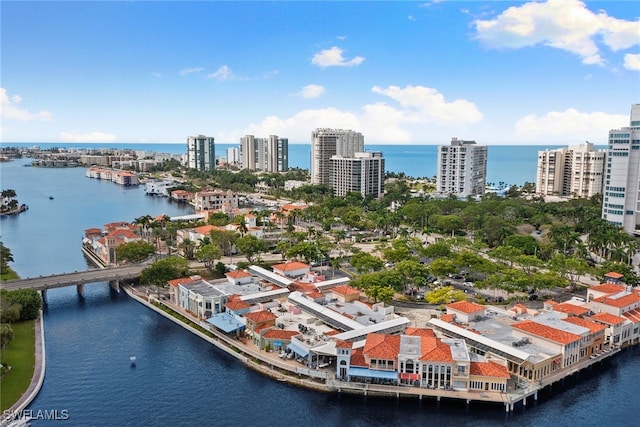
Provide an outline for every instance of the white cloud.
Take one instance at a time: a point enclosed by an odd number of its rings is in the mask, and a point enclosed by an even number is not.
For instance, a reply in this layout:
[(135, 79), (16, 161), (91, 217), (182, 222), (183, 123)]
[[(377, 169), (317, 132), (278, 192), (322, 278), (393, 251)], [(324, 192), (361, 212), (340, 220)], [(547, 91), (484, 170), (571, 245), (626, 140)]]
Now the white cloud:
[(264, 73), (263, 74), (263, 78), (267, 79), (278, 75), (279, 73), (279, 71), (277, 70), (270, 70), (272, 71), (268, 71)]
[(180, 75), (186, 75), (194, 73), (199, 73), (203, 71), (205, 69), (202, 67), (187, 67), (189, 68), (185, 68), (180, 71)]
[(573, 108), (569, 108), (563, 112), (551, 111), (542, 116), (533, 115), (528, 115), (518, 120), (515, 125), (515, 132), (518, 137), (533, 137), (556, 138), (558, 137), (564, 141), (568, 139), (575, 139), (576, 143), (586, 140), (600, 138), (604, 135), (611, 129), (619, 128), (628, 124), (628, 115), (607, 114), (602, 112), (584, 113)]
[(349, 60), (343, 57), (343, 50), (335, 46), (331, 48), (323, 50), (313, 56), (312, 60), (312, 64), (322, 67), (330, 67), (334, 66), (351, 67), (361, 64), (366, 59), (363, 57), (357, 56)]
[(424, 122), (433, 122), (439, 124), (463, 124), (476, 123), (481, 121), (483, 117), (477, 108), (474, 103), (463, 99), (447, 102), (442, 94), (435, 89), (422, 86), (406, 86), (404, 89), (397, 86), (390, 86), (385, 89), (376, 86), (372, 88), (373, 92), (387, 96), (399, 103), (404, 109), (404, 114), (410, 121), (419, 123)]
[(13, 95), (9, 97), (5, 88), (0, 88), (0, 116), (4, 119), (26, 121), (36, 120), (43, 121), (51, 121), (52, 117), (50, 111), (42, 110), (37, 113), (33, 113), (25, 109), (18, 106), (22, 101), (22, 97), (18, 95)]
[(531, 2), (509, 8), (493, 19), (489, 20), (476, 20), (474, 24), (477, 31), (477, 38), (489, 48), (519, 48), (541, 44), (570, 52), (580, 57), (583, 63), (602, 65), (606, 63), (596, 42), (601, 40), (604, 45), (614, 51), (631, 47), (640, 44), (640, 22), (622, 20), (608, 16), (604, 10), (596, 14), (589, 10), (581, 0), (549, 0), (545, 2)]
[(309, 99), (317, 98), (326, 92), (324, 86), (313, 84), (305, 85), (298, 94), (298, 95), (304, 98)]
[(631, 70), (640, 71), (640, 54), (625, 54), (624, 59), (624, 67), (627, 69)]
[(234, 78), (234, 76), (232, 70), (226, 65), (222, 65), (224, 66), (219, 67), (216, 71), (208, 75), (207, 78), (214, 79), (221, 81), (229, 80)]
[(160, 78), (161, 76), (161, 74), (157, 72), (152, 72), (152, 75), (157, 78)]
[(373, 92), (390, 98), (400, 105), (393, 105), (383, 102), (364, 105), (356, 112), (343, 111), (336, 108), (310, 109), (301, 111), (287, 118), (272, 116), (264, 118), (261, 122), (252, 124), (246, 129), (230, 139), (237, 139), (244, 134), (265, 135), (274, 134), (289, 138), (290, 141), (309, 141), (311, 130), (319, 127), (346, 128), (362, 132), (368, 142), (389, 144), (424, 142), (413, 138), (424, 138), (424, 129), (414, 133), (407, 128), (413, 127), (428, 126), (431, 133), (436, 127), (441, 131), (449, 134), (452, 127), (458, 130), (461, 126), (482, 121), (482, 116), (473, 103), (465, 100), (445, 101), (444, 96), (434, 89), (418, 86), (408, 86), (404, 88), (391, 86), (384, 89), (377, 87), (372, 88)]
[(79, 133), (75, 132), (64, 131), (59, 133), (59, 140), (66, 142), (110, 142), (118, 140), (114, 134), (98, 132)]

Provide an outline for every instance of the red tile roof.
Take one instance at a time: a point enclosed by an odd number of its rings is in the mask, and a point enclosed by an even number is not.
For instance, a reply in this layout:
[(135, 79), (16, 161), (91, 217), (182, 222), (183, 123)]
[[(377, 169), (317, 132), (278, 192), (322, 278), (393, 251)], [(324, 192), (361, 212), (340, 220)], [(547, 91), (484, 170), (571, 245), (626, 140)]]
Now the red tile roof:
[(485, 310), (485, 306), (480, 305), (472, 302), (466, 301), (460, 301), (448, 304), (447, 303), (446, 307), (464, 313), (469, 314)]
[(290, 262), (274, 265), (272, 267), (273, 270), (277, 270), (285, 272), (286, 271), (293, 271), (303, 269), (308, 269), (311, 267), (307, 264), (295, 261), (292, 262)]
[(520, 330), (560, 344), (568, 344), (580, 340), (581, 336), (564, 331), (529, 320), (527, 320), (513, 324), (512, 327)]
[(611, 325), (616, 325), (624, 322), (625, 319), (621, 317), (613, 315), (609, 313), (603, 312), (591, 316), (591, 319), (604, 323)]
[(640, 323), (640, 309), (634, 309), (622, 314), (622, 316), (631, 321), (635, 323)]
[(586, 314), (591, 310), (588, 308), (569, 303), (562, 303), (554, 305), (553, 308), (556, 311), (568, 314), (575, 316), (581, 316)]
[(453, 362), (453, 358), (451, 354), (451, 349), (448, 345), (443, 343), (437, 338), (430, 339), (424, 336), (421, 343), (422, 345), (422, 351), (423, 353), (419, 360), (427, 361), (446, 362)]
[(394, 360), (397, 358), (399, 352), (400, 340), (400, 336), (396, 335), (389, 335), (373, 333), (367, 336), (364, 348), (363, 349), (363, 353), (371, 358), (377, 359)]
[(339, 340), (337, 340), (336, 343), (336, 348), (352, 348), (353, 343), (349, 341)]
[(274, 320), (278, 317), (266, 309), (261, 311), (251, 312), (245, 314), (245, 318), (257, 324), (265, 322), (272, 320)]
[(314, 291), (312, 291), (305, 294), (306, 295), (310, 298), (315, 300), (316, 299), (323, 298), (324, 296), (325, 295), (321, 293), (316, 290)]
[(574, 317), (568, 317), (570, 318), (563, 319), (563, 321), (590, 329), (591, 333), (596, 333), (607, 328), (604, 325), (588, 320), (582, 318)]
[(365, 360), (363, 350), (361, 349), (354, 349), (351, 354), (350, 363), (351, 366), (365, 367), (369, 367), (368, 366)]
[(637, 294), (633, 293), (629, 293), (629, 294), (622, 296), (618, 298), (612, 298), (609, 296), (601, 297), (593, 300), (593, 301), (614, 307), (621, 308), (629, 306), (640, 302), (640, 298)]
[(506, 367), (491, 361), (486, 362), (470, 362), (470, 375), (484, 376), (489, 377), (506, 378), (510, 378), (510, 373)]
[(253, 276), (249, 273), (243, 270), (236, 270), (230, 272), (224, 273), (227, 277), (236, 279), (241, 278), (249, 277)]
[(427, 328), (421, 328), (407, 327), (405, 330), (404, 334), (410, 336), (418, 336), (431, 337), (435, 337), (435, 333), (434, 333), (433, 329)]
[(604, 283), (606, 284), (602, 284), (590, 287), (590, 291), (591, 290), (598, 292), (609, 294), (613, 294), (624, 291), (627, 288), (623, 285)]
[(301, 333), (297, 331), (284, 330), (278, 329), (271, 329), (262, 336), (267, 339), (274, 339), (291, 340), (291, 336), (292, 337)]
[(342, 285), (330, 289), (330, 291), (339, 294), (346, 296), (349, 295), (359, 295), (360, 291), (350, 286), (346, 285)]
[(444, 321), (445, 322), (450, 323), (454, 322), (455, 318), (455, 314), (444, 314), (440, 316), (440, 320)]
[(623, 277), (623, 274), (616, 272), (609, 272), (604, 275), (605, 277), (609, 277), (617, 279), (619, 279)]
[(206, 236), (208, 236), (211, 231), (216, 230), (223, 230), (224, 228), (218, 226), (210, 225), (205, 225), (203, 226), (197, 227), (193, 229), (193, 230), (199, 234)]
[(175, 279), (168, 281), (168, 284), (172, 286), (176, 286), (189, 284), (201, 281), (200, 277), (199, 279), (194, 279), (190, 277), (185, 277), (187, 278), (181, 278)]
[(229, 300), (224, 306), (230, 310), (235, 311), (245, 309), (251, 307), (251, 304), (248, 303), (244, 301), (237, 299), (233, 299), (235, 300)]

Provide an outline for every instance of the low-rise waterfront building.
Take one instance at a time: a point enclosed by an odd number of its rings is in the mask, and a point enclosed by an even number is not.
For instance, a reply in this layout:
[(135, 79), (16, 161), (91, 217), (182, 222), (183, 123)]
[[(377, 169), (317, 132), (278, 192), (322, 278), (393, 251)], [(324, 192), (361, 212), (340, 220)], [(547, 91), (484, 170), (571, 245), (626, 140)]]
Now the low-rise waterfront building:
[(123, 171), (99, 168), (92, 168), (87, 168), (86, 175), (87, 177), (92, 178), (111, 181), (120, 185), (127, 186), (136, 186), (140, 184), (138, 177), (135, 173), (127, 171)]
[(177, 186), (178, 182), (174, 180), (153, 180), (145, 182), (145, 193), (146, 195), (166, 197), (170, 197), (169, 189)]
[(213, 190), (206, 190), (195, 193), (194, 198), (195, 211), (212, 210), (216, 210), (229, 212), (231, 209), (238, 208), (239, 204), (238, 194), (230, 190), (225, 191), (217, 189)]
[(116, 250), (121, 244), (143, 240), (142, 238), (136, 231), (136, 226), (130, 223), (124, 222), (115, 222), (113, 223), (105, 224), (103, 230), (96, 228), (92, 228), (85, 230), (85, 236), (83, 239), (83, 248), (87, 254), (104, 266), (117, 265), (118, 262)]

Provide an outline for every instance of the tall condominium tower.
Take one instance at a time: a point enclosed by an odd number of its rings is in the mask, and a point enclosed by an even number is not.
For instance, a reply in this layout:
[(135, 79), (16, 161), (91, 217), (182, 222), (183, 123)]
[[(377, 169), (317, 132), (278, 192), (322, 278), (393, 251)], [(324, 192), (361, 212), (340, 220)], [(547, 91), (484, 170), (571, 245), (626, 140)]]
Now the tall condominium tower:
[(358, 152), (364, 152), (364, 138), (361, 133), (350, 130), (319, 128), (312, 132), (311, 151), (311, 166), (310, 171), (312, 184), (321, 184), (330, 185), (331, 163), (330, 163), (332, 156), (352, 157)]
[(187, 167), (203, 171), (215, 170), (215, 145), (213, 137), (207, 137), (203, 135), (196, 136), (189, 136), (187, 139)]
[(602, 218), (615, 225), (623, 227), (626, 232), (640, 235), (640, 104), (632, 104), (630, 119), (630, 126), (619, 129), (610, 130), (609, 134), (604, 187)]
[(226, 160), (227, 164), (238, 164), (240, 161), (239, 148), (237, 147), (230, 147), (226, 149)]
[(582, 144), (569, 146), (561, 149), (540, 151), (538, 155), (536, 186), (536, 194), (547, 196), (553, 195), (565, 197), (580, 197), (589, 198), (596, 194), (602, 193), (602, 185), (604, 173), (606, 154), (606, 150), (595, 150), (593, 143), (586, 142)]
[(450, 146), (438, 146), (437, 175), (436, 189), (438, 193), (442, 195), (451, 194), (461, 197), (483, 195), (485, 191), (486, 181), (487, 160), (488, 146), (476, 145), (476, 141), (465, 141), (453, 137)]
[(240, 156), (243, 169), (248, 169), (253, 171), (276, 172), (284, 172), (288, 170), (288, 138), (280, 138), (275, 135), (271, 135), (267, 138), (256, 138), (252, 135), (246, 135), (240, 139)]
[(335, 196), (344, 196), (350, 192), (359, 192), (363, 197), (370, 196), (377, 198), (382, 196), (384, 192), (384, 184), (385, 162), (381, 152), (356, 152), (353, 157), (332, 156), (330, 160), (331, 167), (330, 182)]

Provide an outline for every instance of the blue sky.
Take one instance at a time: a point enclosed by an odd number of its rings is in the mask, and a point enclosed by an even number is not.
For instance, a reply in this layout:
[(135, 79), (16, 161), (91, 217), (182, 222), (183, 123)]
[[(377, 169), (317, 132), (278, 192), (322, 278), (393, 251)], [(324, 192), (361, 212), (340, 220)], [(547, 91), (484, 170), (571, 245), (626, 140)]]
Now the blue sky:
[(183, 142), (188, 135), (205, 134), (220, 143), (236, 143), (243, 134), (285, 136), (292, 143), (307, 143), (316, 127), (350, 128), (362, 132), (368, 144), (448, 144), (453, 136), (489, 145), (605, 143), (609, 129), (628, 125), (631, 104), (640, 102), (640, 2), (626, 1), (583, 2), (576, 0), (550, 0), (534, 2), (477, 1), (313, 2), (302, 1), (106, 2), (1, 2), (1, 139), (5, 142)]

